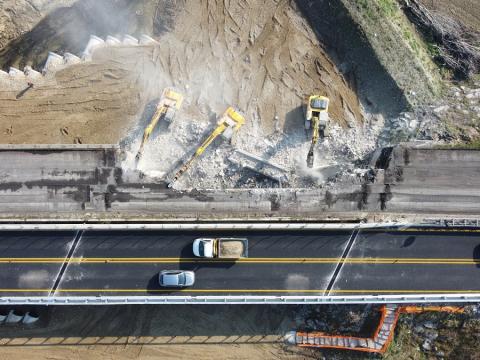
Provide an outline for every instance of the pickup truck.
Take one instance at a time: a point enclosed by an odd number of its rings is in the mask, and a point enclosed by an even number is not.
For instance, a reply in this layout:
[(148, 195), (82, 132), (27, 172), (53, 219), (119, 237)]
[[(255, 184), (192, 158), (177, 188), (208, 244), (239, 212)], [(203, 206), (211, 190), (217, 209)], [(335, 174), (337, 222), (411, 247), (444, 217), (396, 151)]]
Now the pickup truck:
[(193, 252), (195, 256), (199, 257), (208, 258), (229, 259), (248, 258), (248, 238), (199, 238), (193, 241)]

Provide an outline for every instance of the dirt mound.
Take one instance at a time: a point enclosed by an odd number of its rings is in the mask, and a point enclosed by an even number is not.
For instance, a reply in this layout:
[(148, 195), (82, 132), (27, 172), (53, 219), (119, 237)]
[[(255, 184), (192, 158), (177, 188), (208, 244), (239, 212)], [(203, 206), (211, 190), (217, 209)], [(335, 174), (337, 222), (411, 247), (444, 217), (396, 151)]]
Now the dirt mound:
[[(272, 0), (243, 2), (205, 1), (187, 0), (179, 6), (173, 31), (165, 34), (161, 39), (161, 48), (157, 60), (163, 70), (177, 86), (189, 86), (189, 95), (195, 103), (209, 107), (216, 113), (222, 112), (228, 104), (236, 105), (246, 113), (252, 130), (254, 121), (260, 123), (263, 131), (268, 134), (277, 129), (283, 129), (289, 118), (298, 118), (298, 123), (292, 126), (301, 126), (301, 109), (305, 96), (316, 92), (331, 97), (331, 116), (342, 125), (362, 123), (362, 114), (357, 97), (323, 49), (312, 30), (289, 0), (276, 1)], [(279, 122), (273, 121), (277, 115)]]
[(16, 83), (17, 88), (4, 88), (0, 90), (0, 142), (5, 143), (118, 143), (132, 125), (136, 114), (140, 111), (141, 93), (134, 72), (134, 65), (121, 60), (128, 57), (142, 60), (143, 48), (117, 48), (115, 56), (107, 60), (100, 57), (92, 62), (70, 66), (51, 76), (35, 81), (34, 87), (27, 90), (27, 79), (24, 85)]

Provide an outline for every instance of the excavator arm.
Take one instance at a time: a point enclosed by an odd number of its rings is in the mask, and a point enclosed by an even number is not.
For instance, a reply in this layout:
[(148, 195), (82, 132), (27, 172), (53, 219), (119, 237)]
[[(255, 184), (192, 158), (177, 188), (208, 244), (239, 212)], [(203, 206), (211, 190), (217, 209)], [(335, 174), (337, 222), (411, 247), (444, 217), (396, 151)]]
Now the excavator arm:
[(310, 169), (311, 168), (313, 167), (314, 159), (314, 148), (318, 141), (320, 132), (320, 124), (319, 117), (315, 115), (312, 119), (313, 131), (311, 143), (309, 151), (307, 155), (307, 165)]
[(221, 135), (230, 140), (232, 136), (245, 122), (244, 116), (233, 108), (229, 107), (225, 112), (220, 120), (218, 121), (217, 126), (205, 141), (197, 149), (190, 159), (182, 165), (182, 166), (176, 173), (171, 181), (169, 182), (168, 187), (172, 187), (173, 185), (192, 165), (205, 151), (217, 137)]
[(183, 95), (171, 89), (165, 88), (163, 92), (160, 100), (158, 104), (155, 112), (150, 121), (149, 125), (145, 128), (144, 133), (140, 147), (136, 155), (136, 161), (139, 161), (143, 153), (145, 145), (158, 123), (161, 118), (165, 118), (168, 123), (172, 122), (176, 111), (180, 108), (183, 101)]
[(212, 133), (202, 144), (195, 152), (192, 156), (177, 172), (169, 184), (169, 188), (189, 169), (196, 160), (198, 158), (202, 155), (211, 143), (220, 135), (225, 131), (226, 127), (222, 124), (215, 129)]
[(161, 106), (161, 107), (157, 109), (154, 115), (151, 120), (150, 124), (145, 128), (143, 138), (139, 149), (136, 156), (136, 161), (140, 160), (144, 150), (144, 147), (149, 138), (151, 134), (155, 128), (162, 115), (166, 113), (167, 109), (165, 106)]

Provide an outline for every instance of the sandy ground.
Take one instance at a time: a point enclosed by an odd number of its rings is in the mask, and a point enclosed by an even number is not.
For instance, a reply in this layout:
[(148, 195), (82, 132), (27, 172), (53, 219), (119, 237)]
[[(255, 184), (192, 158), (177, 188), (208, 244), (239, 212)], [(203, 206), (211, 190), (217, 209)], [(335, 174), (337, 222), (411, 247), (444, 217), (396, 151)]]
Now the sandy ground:
[[(140, 109), (141, 95), (134, 73), (134, 65), (121, 61), (123, 56), (132, 56), (128, 48), (118, 51), (116, 59), (102, 60), (71, 66), (38, 80), (33, 80), (34, 86), (22, 95), (22, 91), (27, 87), (27, 79), (3, 81), (0, 91), (0, 143), (117, 143), (130, 127)], [(141, 49), (135, 49), (137, 58), (142, 56)]]
[(5, 359), (26, 360), (34, 359), (55, 360), (62, 360), (68, 358), (78, 360), (95, 360), (106, 359), (113, 360), (154, 359), (168, 359), (189, 360), (194, 358), (200, 360), (217, 360), (215, 359), (236, 360), (263, 359), (270, 360), (306, 359), (315, 357), (306, 356), (298, 350), (294, 349), (288, 353), (284, 353), (278, 345), (169, 345), (165, 346), (145, 345), (91, 345), (87, 346), (45, 346), (41, 347), (31, 346), (24, 346), (0, 349), (0, 356)]
[(102, 359), (117, 360), (156, 359), (166, 359), (189, 360), (194, 358), (200, 360), (246, 360), (255, 359), (278, 360), (309, 359), (316, 358), (299, 349), (293, 348), (285, 351), (282, 345), (276, 344), (254, 344), (211, 345), (187, 344), (175, 345), (171, 344), (165, 345), (148, 345), (123, 344), (121, 345), (97, 345), (75, 346), (21, 346), (0, 348), (0, 356), (5, 359), (26, 360), (34, 359), (61, 360), (68, 358), (78, 360)]
[(0, 327), (0, 357), (4, 359), (63, 359), (67, 358), (78, 359), (206, 359), (292, 359), (305, 358), (306, 353), (300, 349), (283, 346), (283, 334), (296, 326), (294, 308), (287, 306), (209, 306), (168, 305), (156, 306), (55, 307), (48, 309), (44, 308), (39, 310), (40, 318), (39, 323), (29, 327)]

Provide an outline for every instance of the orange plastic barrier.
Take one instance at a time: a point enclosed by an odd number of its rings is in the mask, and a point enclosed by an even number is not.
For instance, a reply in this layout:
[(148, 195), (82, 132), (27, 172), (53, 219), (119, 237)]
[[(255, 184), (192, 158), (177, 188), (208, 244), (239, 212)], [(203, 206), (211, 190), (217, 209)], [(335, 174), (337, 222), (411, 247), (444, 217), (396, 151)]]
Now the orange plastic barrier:
[(416, 314), (430, 311), (456, 313), (464, 313), (464, 307), (448, 306), (399, 306), (401, 307), (383, 305), (380, 309), (381, 315), (380, 321), (372, 337), (366, 338), (336, 335), (328, 335), (322, 332), (313, 332), (309, 333), (303, 332), (296, 332), (296, 342), (299, 347), (309, 347), (326, 348), (350, 350), (374, 353), (384, 353), (388, 348), (393, 338), (396, 326), (400, 313), (405, 313)]
[(459, 313), (464, 313), (464, 309), (463, 307), (453, 306), (403, 306), (399, 308), (402, 313), (421, 313), (429, 311), (438, 312)]

